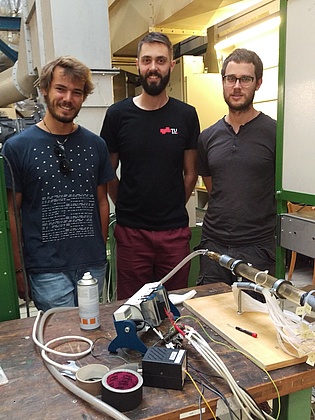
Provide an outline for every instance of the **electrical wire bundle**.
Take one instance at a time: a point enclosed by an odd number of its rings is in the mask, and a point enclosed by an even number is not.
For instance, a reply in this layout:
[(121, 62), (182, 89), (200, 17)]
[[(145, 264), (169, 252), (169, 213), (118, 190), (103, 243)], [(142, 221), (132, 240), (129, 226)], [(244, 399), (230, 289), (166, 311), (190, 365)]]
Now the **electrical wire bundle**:
[[(307, 356), (314, 361), (315, 355), (315, 322), (309, 322), (304, 319), (307, 312), (307, 306), (303, 308), (303, 313), (301, 317), (289, 311), (282, 311), (276, 298), (272, 295), (268, 289), (264, 288), (263, 291), (269, 315), (275, 327), (279, 344), (284, 352), (294, 357), (300, 357)], [(295, 353), (290, 350), (285, 344), (285, 343), (289, 344), (295, 351)], [(312, 295), (313, 291), (310, 291), (308, 295)]]
[[(225, 397), (224, 393), (221, 392), (219, 388), (212, 383), (210, 381), (206, 376), (207, 374), (201, 371), (194, 366), (188, 361), (189, 370), (193, 370), (198, 377), (194, 379), (187, 371), (188, 376), (193, 383), (197, 389), (200, 395), (199, 402), (199, 409), (201, 415), (201, 403), (203, 399), (206, 404), (203, 394), (205, 389), (210, 391), (220, 398), (227, 409), (229, 416), (231, 420), (240, 420), (240, 418), (235, 411), (234, 411), (228, 398)], [(216, 418), (215, 415), (210, 406), (210, 410), (214, 418)], [(201, 385), (202, 389), (197, 388), (197, 383)], [(203, 419), (200, 414), (200, 420)], [(218, 375), (217, 377), (221, 379)]]
[(240, 408), (246, 415), (248, 419), (252, 420), (259, 419), (264, 420), (275, 419), (272, 416), (262, 411), (250, 395), (243, 389), (236, 382), (226, 366), (220, 358), (211, 348), (201, 335), (191, 326), (185, 325), (184, 329), (185, 337), (194, 348), (217, 373), (219, 375), (227, 382)]

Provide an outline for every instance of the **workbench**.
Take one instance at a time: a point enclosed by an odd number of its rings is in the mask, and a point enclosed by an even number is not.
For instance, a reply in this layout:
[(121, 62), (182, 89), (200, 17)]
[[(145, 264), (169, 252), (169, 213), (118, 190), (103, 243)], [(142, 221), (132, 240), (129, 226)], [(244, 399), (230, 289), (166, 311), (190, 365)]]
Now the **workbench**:
[[(102, 414), (85, 402), (79, 399), (56, 381), (47, 369), (41, 357), (40, 352), (33, 342), (31, 335), (35, 318), (24, 318), (0, 323), (0, 364), (9, 380), (7, 384), (0, 386), (0, 419), (12, 420), (17, 418), (49, 420), (58, 419), (109, 419), (107, 415)], [(85, 332), (79, 328), (78, 308), (55, 314), (49, 320), (45, 329), (45, 341), (65, 335), (81, 335), (97, 341), (93, 351), (100, 355), (96, 358), (90, 354), (76, 362), (81, 366), (91, 363), (102, 363), (111, 368), (115, 368), (125, 363), (121, 358), (112, 357), (107, 350), (109, 344), (116, 336), (112, 314), (123, 302), (100, 305), (100, 314), (101, 328)], [(131, 411), (124, 413), (128, 418), (136, 420), (146, 419), (171, 420), (186, 418), (193, 420), (199, 420), (199, 395), (193, 384), (187, 380), (182, 391), (149, 387), (143, 387), (143, 399), (139, 407)], [(309, 420), (311, 389), (315, 384), (315, 368), (304, 363), (272, 371), (271, 376), (278, 388), (281, 399), (281, 419), (298, 420)], [(238, 383), (259, 403), (277, 398), (276, 390), (264, 371), (259, 368), (243, 355), (219, 344), (211, 343), (211, 347), (215, 350), (227, 366)], [(232, 398), (228, 385), (214, 375), (209, 366), (203, 359), (185, 340), (182, 346), (187, 350), (189, 363), (207, 375), (209, 380), (218, 387), (227, 398)], [(229, 292), (230, 287), (222, 283), (195, 287), (198, 297), (213, 294)], [(204, 394), (215, 414), (219, 416), (222, 403), (217, 396), (206, 389)], [(118, 355), (131, 362), (141, 362), (142, 354), (129, 350), (118, 350)], [(141, 339), (148, 348), (159, 339), (153, 331), (141, 333)], [(203, 402), (200, 406), (205, 409), (201, 419), (212, 419), (208, 409)], [(219, 335), (206, 326), (208, 333), (218, 341), (225, 342)], [(168, 320), (164, 320), (159, 329), (166, 331), (170, 325)], [(194, 319), (187, 318), (186, 322), (201, 331)], [(72, 352), (78, 351), (75, 343), (63, 345), (69, 347)], [(190, 314), (187, 309), (179, 306), (181, 316)], [(186, 289), (177, 293), (185, 293)]]

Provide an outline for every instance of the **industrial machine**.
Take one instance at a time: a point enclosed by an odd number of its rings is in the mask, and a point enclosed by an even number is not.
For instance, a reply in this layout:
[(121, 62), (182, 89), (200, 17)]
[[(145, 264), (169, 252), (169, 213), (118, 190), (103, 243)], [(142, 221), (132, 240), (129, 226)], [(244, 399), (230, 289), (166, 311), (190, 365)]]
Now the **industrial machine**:
[(167, 316), (170, 311), (176, 319), (179, 315), (178, 309), (170, 302), (166, 290), (161, 282), (146, 283), (142, 288), (141, 288), (129, 299), (115, 311), (113, 315), (117, 336), (110, 344), (108, 348), (109, 351), (115, 353), (118, 348), (128, 348), (136, 350), (144, 354), (147, 350), (147, 348), (138, 335), (138, 331), (147, 330), (150, 328), (158, 327)]
[[(308, 322), (304, 319), (306, 314), (315, 313), (315, 298), (313, 291), (309, 292), (298, 289), (289, 281), (271, 276), (267, 271), (262, 271), (255, 268), (249, 263), (235, 259), (227, 255), (222, 255), (206, 249), (200, 249), (191, 253), (160, 281), (146, 284), (113, 313), (113, 318), (117, 334), (116, 338), (112, 340), (108, 348), (110, 352), (115, 352), (119, 348), (127, 348), (136, 350), (144, 354), (148, 350), (137, 333), (152, 329), (165, 341), (156, 329), (168, 315), (172, 313), (171, 321), (179, 317), (179, 311), (170, 301), (163, 285), (185, 264), (191, 259), (198, 255), (205, 255), (212, 259), (225, 268), (229, 270), (240, 280), (233, 284), (242, 291), (251, 290), (262, 294), (266, 302), (266, 309), (276, 329), (279, 343), (283, 350), (296, 357), (307, 356), (311, 362), (314, 358), (315, 350), (314, 346), (315, 322)], [(287, 299), (297, 305), (300, 309), (299, 316), (282, 311), (278, 301)], [(245, 294), (239, 293), (238, 314), (242, 311), (242, 298)], [(288, 343), (290, 351), (285, 347)], [(262, 303), (250, 298), (257, 303)], [(254, 302), (253, 307), (255, 313), (255, 306)]]

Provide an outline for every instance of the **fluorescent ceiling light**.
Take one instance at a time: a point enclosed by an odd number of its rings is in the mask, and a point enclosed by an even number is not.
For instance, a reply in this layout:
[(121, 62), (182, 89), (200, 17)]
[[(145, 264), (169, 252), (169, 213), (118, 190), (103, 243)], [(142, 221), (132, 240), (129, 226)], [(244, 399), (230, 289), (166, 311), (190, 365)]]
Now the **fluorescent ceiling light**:
[(223, 50), (233, 45), (239, 44), (243, 42), (256, 37), (263, 34), (276, 28), (280, 25), (280, 16), (275, 16), (248, 28), (235, 33), (235, 34), (230, 36), (214, 45), (215, 50), (218, 51)]

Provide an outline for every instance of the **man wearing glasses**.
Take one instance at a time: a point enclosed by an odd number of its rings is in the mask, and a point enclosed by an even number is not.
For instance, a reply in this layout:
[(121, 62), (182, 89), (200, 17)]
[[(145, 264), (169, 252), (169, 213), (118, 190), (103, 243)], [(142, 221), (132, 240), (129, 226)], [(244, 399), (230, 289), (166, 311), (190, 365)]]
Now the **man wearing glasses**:
[[(39, 79), (39, 85), (47, 106), (44, 118), (38, 123), (6, 141), (3, 150), (6, 160), (5, 171), (8, 196), (8, 204), (15, 265), (19, 296), (25, 299), (26, 295), (24, 276), (26, 270), (31, 288), (32, 298), (37, 308), (45, 311), (52, 307), (65, 306), (77, 306), (77, 282), (87, 270), (98, 280), (99, 291), (102, 291), (106, 269), (106, 243), (108, 226), (109, 210), (107, 195), (107, 184), (114, 176), (106, 144), (100, 137), (74, 122), (85, 100), (94, 88), (89, 68), (73, 57), (66, 56), (55, 59), (44, 66)], [(22, 243), (17, 230), (17, 225), (21, 226)]]
[[(198, 156), (199, 172), (209, 193), (208, 208), (203, 222), (201, 247), (251, 263), (257, 269), (269, 271), (272, 276), (275, 270), (275, 231), (276, 217), (275, 194), (275, 163), (276, 121), (253, 108), (253, 100), (256, 92), (262, 84), (263, 64), (256, 53), (245, 49), (236, 49), (224, 61), (221, 73), (224, 99), (228, 106), (228, 114), (212, 126), (204, 130), (200, 135), (198, 147)], [(236, 279), (234, 275), (214, 261), (202, 256), (201, 262), (199, 282), (203, 284), (221, 281), (231, 285)]]

